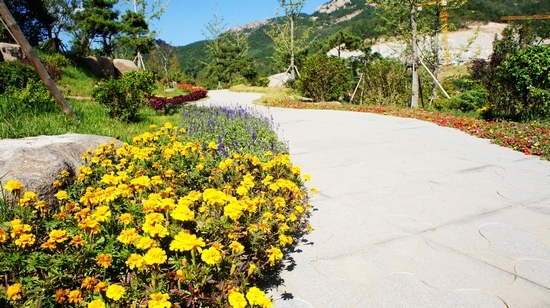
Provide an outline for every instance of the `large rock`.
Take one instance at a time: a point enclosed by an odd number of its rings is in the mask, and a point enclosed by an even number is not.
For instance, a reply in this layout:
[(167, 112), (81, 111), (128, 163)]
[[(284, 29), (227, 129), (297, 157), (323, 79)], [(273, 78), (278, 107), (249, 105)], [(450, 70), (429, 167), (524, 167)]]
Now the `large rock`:
[(268, 87), (280, 87), (285, 86), (286, 82), (290, 79), (291, 79), (291, 74), (289, 73), (282, 73), (274, 75), (268, 77), (269, 81)]
[(0, 62), (9, 61), (19, 61), (24, 60), (25, 56), (20, 46), (15, 44), (5, 43), (0, 43)]
[(0, 140), (0, 180), (3, 185), (9, 180), (17, 180), (23, 184), (26, 190), (34, 191), (40, 200), (44, 200), (51, 206), (58, 204), (53, 195), (58, 191), (52, 185), (54, 181), (60, 179), (61, 170), (67, 170), (70, 174), (68, 179), (71, 184), (78, 175), (78, 169), (83, 164), (82, 155), (89, 149), (94, 150), (102, 144), (108, 144), (113, 141), (118, 148), (122, 143), (118, 140), (108, 137), (78, 134), (64, 134), (66, 135), (29, 137), (20, 139), (6, 139)]
[(119, 76), (124, 74), (130, 71), (137, 70), (138, 68), (135, 64), (135, 63), (130, 60), (124, 59), (113, 59), (113, 64), (117, 73)]
[(111, 78), (115, 77), (115, 68), (111, 59), (103, 57), (97, 57), (99, 58), (88, 56), (83, 59), (90, 68), (93, 73), (102, 78)]

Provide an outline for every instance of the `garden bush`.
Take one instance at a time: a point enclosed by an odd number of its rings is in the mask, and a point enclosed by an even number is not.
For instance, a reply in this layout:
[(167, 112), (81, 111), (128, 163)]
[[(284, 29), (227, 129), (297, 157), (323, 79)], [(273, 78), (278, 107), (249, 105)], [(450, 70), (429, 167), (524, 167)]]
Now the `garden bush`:
[(32, 66), (22, 63), (18, 61), (11, 61), (9, 62), (4, 62), (0, 63), (0, 94), (16, 92), (18, 89), (22, 89), (26, 87), (29, 80), (41, 81), (38, 75)]
[(495, 78), (499, 94), (493, 105), (494, 112), (504, 117), (522, 121), (527, 121), (535, 119), (546, 119), (550, 114), (550, 47), (546, 45), (539, 46), (530, 46), (513, 53), (508, 54), (496, 71)]
[(350, 79), (350, 75), (349, 71), (345, 66), (343, 60), (333, 57), (329, 57), (325, 55), (314, 55), (307, 58), (301, 71), (301, 78), (297, 84), (298, 89), (304, 96), (313, 98), (317, 101), (325, 101), (338, 100), (345, 95), (349, 85)]
[[(410, 82), (410, 74), (406, 74), (406, 66), (399, 61), (394, 59), (376, 59), (368, 62), (365, 68), (365, 73), (363, 87), (363, 102), (368, 105), (387, 106), (396, 106), (405, 107), (409, 105), (411, 89)], [(425, 86), (424, 89), (429, 88)]]
[[(308, 195), (304, 187), (300, 168), (291, 164), (287, 153), (267, 151), (257, 155), (244, 152), (245, 150), (222, 148), (215, 137), (211, 140), (191, 132), (192, 128), (181, 128), (168, 124), (135, 137), (132, 143), (115, 149), (114, 144), (104, 145), (83, 155), (84, 164), (75, 184), (64, 187), (65, 171), (54, 184), (60, 189), (56, 195), (60, 207), (49, 208), (31, 192), (25, 192), (19, 183), (10, 181), (4, 187), (18, 202), (10, 203), (6, 195), (0, 202), (0, 278), (1, 306), (51, 307), (55, 306), (122, 307), (243, 307), (248, 306), (269, 307), (273, 304), (258, 287), (257, 279), (277, 265), (293, 242), (295, 233), (307, 231)], [(242, 111), (235, 111), (234, 116), (238, 118)]]
[(153, 92), (155, 85), (155, 79), (152, 72), (145, 70), (135, 70), (125, 74), (118, 79), (110, 79), (99, 84), (92, 92), (92, 96), (98, 103), (107, 108), (111, 117), (125, 121), (131, 121), (136, 120), (139, 109), (147, 104), (147, 98)]

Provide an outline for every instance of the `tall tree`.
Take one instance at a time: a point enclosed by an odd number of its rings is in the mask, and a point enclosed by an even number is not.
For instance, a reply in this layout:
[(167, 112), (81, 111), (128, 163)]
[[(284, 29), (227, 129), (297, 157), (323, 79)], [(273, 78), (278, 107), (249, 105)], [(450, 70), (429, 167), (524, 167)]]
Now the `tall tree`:
[(74, 16), (75, 23), (72, 29), (74, 38), (73, 43), (73, 48), (79, 53), (86, 55), (90, 53), (92, 42), (96, 41), (100, 44), (101, 48), (98, 53), (103, 56), (112, 56), (115, 45), (115, 39), (122, 27), (122, 23), (118, 20), (119, 12), (114, 9), (114, 5), (118, 4), (118, 0), (83, 0), (83, 10), (76, 12)]
[(297, 55), (307, 49), (307, 48), (311, 43), (310, 36), (314, 27), (310, 27), (299, 29), (297, 22), (306, 0), (278, 0), (280, 7), (284, 14), (284, 22), (274, 22), (272, 28), (266, 32), (273, 40), (275, 44), (275, 53), (274, 57), (276, 61), (288, 57), (290, 62), (287, 70), (291, 75), (294, 80), (297, 74), (299, 77), (299, 71), (296, 64), (296, 59)]
[(253, 64), (253, 60), (247, 56), (248, 50), (248, 36), (240, 30), (231, 29), (227, 31), (223, 18), (215, 11), (213, 19), (207, 23), (205, 35), (209, 41), (206, 45), (206, 51), (209, 56), (210, 60), (207, 66), (207, 75), (221, 86), (222, 83), (233, 84), (235, 75), (239, 75), (250, 81), (254, 79), (257, 74)]
[(61, 32), (69, 29), (69, 26), (72, 22), (73, 13), (78, 7), (76, 0), (42, 0), (47, 10), (49, 17), (45, 23), (45, 29), (47, 33), (48, 42), (46, 42), (47, 46), (45, 46), (59, 53), (64, 46), (60, 38)]
[(134, 51), (135, 61), (140, 68), (143, 65), (142, 54), (151, 51), (154, 46), (154, 42), (153, 41), (156, 36), (155, 31), (151, 31), (149, 25), (152, 20), (158, 20), (165, 11), (168, 4), (168, 0), (123, 0), (127, 4), (132, 5), (133, 10), (127, 10), (122, 17), (122, 34), (119, 38), (119, 44)]
[[(45, 39), (47, 38), (46, 24), (50, 22), (50, 17), (44, 1), (40, 0), (5, 0), (4, 3), (11, 13), (15, 21), (16, 21), (27, 40), (32, 46), (36, 46)], [(2, 39), (6, 39), (8, 41), (13, 41), (9, 32), (4, 31), (2, 35)]]

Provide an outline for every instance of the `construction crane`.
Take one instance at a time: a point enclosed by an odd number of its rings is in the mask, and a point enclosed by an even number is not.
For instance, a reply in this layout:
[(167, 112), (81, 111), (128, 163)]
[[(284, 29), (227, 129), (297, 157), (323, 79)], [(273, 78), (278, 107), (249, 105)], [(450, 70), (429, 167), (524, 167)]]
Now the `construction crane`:
[(528, 20), (546, 20), (550, 19), (550, 14), (537, 14), (539, 15), (521, 16), (505, 16), (501, 17), (501, 21), (509, 21)]

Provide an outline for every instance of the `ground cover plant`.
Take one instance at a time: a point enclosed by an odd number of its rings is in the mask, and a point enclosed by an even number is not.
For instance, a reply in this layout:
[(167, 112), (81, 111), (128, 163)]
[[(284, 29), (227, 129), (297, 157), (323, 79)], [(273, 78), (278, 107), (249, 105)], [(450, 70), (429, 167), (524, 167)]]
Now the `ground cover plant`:
[(493, 143), (510, 148), (531, 155), (537, 155), (546, 160), (550, 160), (550, 122), (533, 121), (528, 123), (521, 123), (509, 121), (489, 121), (469, 116), (459, 116), (444, 112), (430, 111), (422, 109), (399, 108), (380, 106), (367, 106), (343, 104), (338, 106), (323, 105), (299, 102), (288, 102), (271, 105), (275, 107), (280, 107), (300, 109), (325, 109), (375, 113), (401, 117), (414, 118), (435, 123), (441, 126), (450, 127), (458, 129), (476, 137), (488, 139)]
[[(63, 185), (65, 173), (57, 183), (59, 207), (48, 207), (31, 192), (25, 192), (18, 182), (7, 182), (0, 204), (3, 223), (0, 227), (0, 276), (3, 298), (0, 302), (2, 306), (38, 306), (139, 307), (168, 307), (172, 305), (200, 307), (269, 307), (273, 304), (256, 285), (256, 280), (283, 258), (286, 248), (293, 244), (295, 233), (310, 230), (307, 221), (309, 207), (304, 182), (310, 177), (301, 175), (299, 167), (293, 166), (283, 144), (276, 144), (276, 134), (265, 125), (270, 122), (249, 114), (244, 110), (212, 109), (188, 106), (181, 129), (168, 123), (133, 138), (132, 143), (115, 150), (113, 143), (87, 152), (82, 158), (90, 165), (83, 165), (76, 183), (68, 186)], [(260, 139), (272, 140), (274, 144), (254, 142), (253, 133)], [(225, 124), (210, 127), (218, 118)], [(224, 133), (215, 133), (217, 128), (224, 128)], [(16, 203), (9, 202), (8, 198), (16, 198)]]
[(196, 101), (206, 97), (208, 92), (205, 88), (195, 87), (191, 93), (183, 95), (176, 96), (169, 98), (156, 96), (149, 99), (148, 104), (154, 109), (158, 111), (163, 110), (166, 114), (170, 110), (178, 107), (187, 103)]

